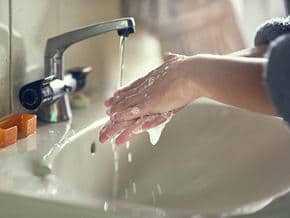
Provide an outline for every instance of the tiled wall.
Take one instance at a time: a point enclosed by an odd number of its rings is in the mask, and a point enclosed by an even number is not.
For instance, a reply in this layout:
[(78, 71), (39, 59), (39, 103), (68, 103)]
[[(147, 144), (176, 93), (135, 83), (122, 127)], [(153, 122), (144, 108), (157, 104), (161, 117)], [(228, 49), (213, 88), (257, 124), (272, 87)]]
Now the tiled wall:
[[(19, 88), (24, 84), (39, 79), (43, 77), (43, 60), (45, 45), (48, 38), (79, 27), (108, 20), (115, 19), (120, 17), (120, 0), (24, 0), (0, 0), (0, 117), (9, 113), (23, 110), (18, 101), (18, 94)], [(93, 71), (89, 76), (88, 83), (85, 91), (88, 93), (97, 93), (103, 98), (117, 88), (119, 75), (119, 38), (115, 32), (111, 32), (79, 43), (73, 46), (65, 52), (65, 69), (75, 66), (93, 66)], [(129, 37), (126, 54), (128, 57), (126, 61), (127, 67), (126, 81), (131, 80), (160, 64), (161, 60), (160, 56), (159, 43), (155, 38), (147, 34), (139, 34), (143, 32), (139, 30), (139, 33)], [(147, 42), (152, 45), (148, 48)]]

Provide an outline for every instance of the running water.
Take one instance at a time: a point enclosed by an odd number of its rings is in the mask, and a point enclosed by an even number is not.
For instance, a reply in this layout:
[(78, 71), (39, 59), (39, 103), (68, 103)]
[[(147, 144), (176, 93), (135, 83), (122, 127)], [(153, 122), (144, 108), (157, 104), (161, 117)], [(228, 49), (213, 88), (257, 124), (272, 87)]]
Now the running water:
[[(125, 60), (125, 47), (126, 37), (122, 36), (120, 36), (120, 73), (119, 88), (121, 88), (124, 84), (124, 78)], [(147, 131), (149, 135), (151, 144), (154, 145), (158, 142), (162, 132), (165, 127), (166, 124), (170, 121), (171, 117), (171, 115), (167, 120), (167, 121), (155, 128), (148, 130)], [(140, 109), (136, 107), (134, 107), (132, 113), (138, 113)], [(148, 80), (149, 86), (153, 84), (154, 83), (154, 79), (153, 78)], [(130, 162), (132, 161), (132, 157), (130, 153), (128, 156), (128, 161)], [(167, 70), (168, 66), (164, 69)]]
[(114, 140), (111, 140), (112, 151), (113, 155), (114, 165), (114, 169), (113, 186), (113, 191), (112, 189), (113, 195), (113, 200), (115, 200), (117, 199), (117, 195), (119, 188), (118, 186), (119, 182), (119, 151), (119, 147), (115, 144)]
[(122, 36), (120, 36), (120, 73), (119, 88), (123, 86), (124, 80), (124, 67), (125, 61), (124, 63), (125, 55), (125, 43), (126, 37)]

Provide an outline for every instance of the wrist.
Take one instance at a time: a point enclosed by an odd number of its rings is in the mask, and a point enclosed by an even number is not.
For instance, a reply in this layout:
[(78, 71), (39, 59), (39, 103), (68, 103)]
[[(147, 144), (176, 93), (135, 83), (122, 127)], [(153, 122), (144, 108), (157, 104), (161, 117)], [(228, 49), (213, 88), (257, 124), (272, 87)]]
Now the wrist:
[(211, 63), (209, 63), (208, 55), (204, 54), (200, 54), (192, 56), (191, 56), (186, 59), (184, 65), (185, 82), (189, 88), (188, 88), (191, 94), (192, 101), (200, 97), (210, 97), (210, 96), (206, 90), (205, 85), (206, 78), (209, 77), (208, 70), (205, 66), (209, 67), (207, 66)]

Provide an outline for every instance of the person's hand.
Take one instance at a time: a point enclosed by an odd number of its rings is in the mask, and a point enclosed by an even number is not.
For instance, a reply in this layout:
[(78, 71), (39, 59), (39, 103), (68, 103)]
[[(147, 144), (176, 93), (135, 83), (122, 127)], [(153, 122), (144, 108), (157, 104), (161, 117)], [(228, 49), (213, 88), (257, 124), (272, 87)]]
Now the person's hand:
[(175, 110), (184, 106), (191, 102), (193, 98), (193, 94), (191, 89), (192, 83), (189, 78), (188, 74), (191, 69), (186, 62), (189, 57), (178, 55), (170, 54), (165, 63), (142, 78), (134, 82), (130, 85), (114, 93), (114, 96), (105, 101), (105, 105), (108, 107), (107, 113), (113, 122), (119, 122), (131, 120), (145, 116), (167, 112)]
[(129, 140), (134, 135), (140, 133), (156, 126), (166, 121), (171, 115), (191, 102), (193, 98), (199, 97), (197, 92), (193, 95), (191, 88), (191, 82), (187, 75), (190, 71), (190, 66), (188, 66), (187, 61), (190, 57), (172, 54), (168, 54), (165, 59), (165, 63), (158, 68), (154, 70), (144, 77), (137, 80), (130, 85), (114, 93), (114, 96), (106, 100), (105, 104), (108, 108), (107, 113), (110, 117), (111, 121), (104, 126), (100, 133), (100, 141), (104, 142), (117, 136), (116, 141), (117, 144), (121, 144)]
[(117, 138), (115, 140), (115, 144), (119, 145), (123, 144), (135, 135), (143, 132), (147, 130), (155, 127), (166, 121), (171, 115), (173, 113), (169, 113), (158, 114), (147, 116), (141, 117), (133, 120), (117, 122), (112, 121), (108, 121), (101, 130), (100, 133), (99, 140), (102, 144), (103, 143), (111, 139)]

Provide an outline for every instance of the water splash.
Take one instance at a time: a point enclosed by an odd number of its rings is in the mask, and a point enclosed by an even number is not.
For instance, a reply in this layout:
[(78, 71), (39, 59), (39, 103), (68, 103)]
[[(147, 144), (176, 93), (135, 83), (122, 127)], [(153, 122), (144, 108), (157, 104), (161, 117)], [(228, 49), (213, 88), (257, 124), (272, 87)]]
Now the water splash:
[(104, 203), (104, 211), (107, 212), (109, 207), (109, 204), (106, 200)]
[(130, 151), (128, 154), (128, 162), (131, 163), (132, 161), (132, 153)]
[(112, 139), (111, 142), (113, 155), (114, 167), (113, 185), (112, 191), (113, 193), (113, 199), (116, 201), (119, 188), (119, 156), (119, 148), (115, 143), (115, 139)]
[(152, 194), (152, 201), (154, 205), (156, 202), (156, 198), (155, 193), (152, 189), (151, 196)]
[(130, 142), (128, 140), (125, 145), (126, 149), (129, 150), (130, 146)]
[(157, 191), (159, 195), (162, 195), (163, 191), (162, 193), (161, 185), (160, 184), (156, 184)]
[(148, 129), (147, 132), (149, 135), (150, 141), (152, 145), (156, 145), (157, 144), (159, 140), (163, 130), (168, 122), (170, 122), (171, 119), (173, 115), (173, 113), (163, 113), (163, 115), (166, 119), (167, 120), (163, 123), (159, 125), (154, 128)]
[(65, 132), (58, 142), (53, 145), (46, 154), (43, 155), (40, 161), (39, 169), (38, 170), (40, 175), (46, 175), (50, 173), (52, 169), (53, 163), (55, 159), (58, 155), (65, 147), (66, 145), (85, 134), (89, 131), (98, 127), (102, 125), (108, 121), (108, 118), (104, 118), (99, 120), (98, 120), (90, 125), (80, 130), (76, 133), (74, 131), (71, 127), (71, 122), (69, 122), (66, 126)]
[(135, 195), (137, 193), (136, 184), (135, 182), (132, 182), (132, 190)]
[(126, 189), (125, 187), (125, 200), (127, 200), (129, 196), (128, 191), (127, 187)]

